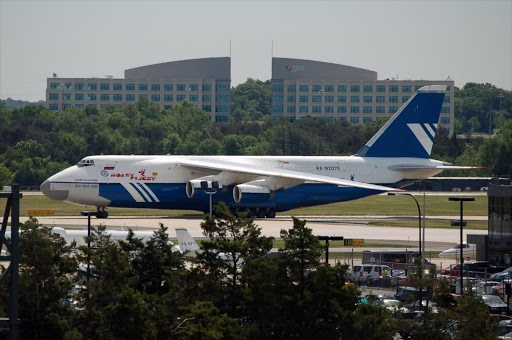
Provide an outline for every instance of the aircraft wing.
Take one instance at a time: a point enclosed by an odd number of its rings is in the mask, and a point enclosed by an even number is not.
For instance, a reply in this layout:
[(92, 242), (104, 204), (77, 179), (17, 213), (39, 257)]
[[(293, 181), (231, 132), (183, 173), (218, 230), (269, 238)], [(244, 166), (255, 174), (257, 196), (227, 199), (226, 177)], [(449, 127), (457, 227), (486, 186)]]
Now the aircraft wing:
[(394, 165), (389, 167), (389, 169), (394, 170), (432, 170), (436, 169), (445, 170), (451, 170), (466, 169), (464, 170), (473, 169), (487, 169), (487, 167), (477, 166), (465, 166), (443, 165), (436, 166), (420, 165)]
[(309, 181), (344, 186), (355, 187), (379, 191), (404, 191), (404, 190), (354, 181), (332, 177), (290, 170), (282, 169), (265, 168), (258, 166), (219, 160), (209, 160), (183, 159), (176, 163), (184, 167), (192, 168), (209, 169), (216, 172), (220, 171), (237, 174), (243, 174), (296, 180), (303, 181)]

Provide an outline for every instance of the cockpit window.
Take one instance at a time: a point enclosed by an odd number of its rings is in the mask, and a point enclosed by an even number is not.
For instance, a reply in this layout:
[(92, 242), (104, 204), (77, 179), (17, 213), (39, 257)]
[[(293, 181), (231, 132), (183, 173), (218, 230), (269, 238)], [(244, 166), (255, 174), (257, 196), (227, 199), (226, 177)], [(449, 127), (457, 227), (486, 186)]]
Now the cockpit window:
[(94, 160), (87, 159), (83, 159), (77, 163), (77, 166), (80, 167), (89, 166), (93, 166), (94, 164)]

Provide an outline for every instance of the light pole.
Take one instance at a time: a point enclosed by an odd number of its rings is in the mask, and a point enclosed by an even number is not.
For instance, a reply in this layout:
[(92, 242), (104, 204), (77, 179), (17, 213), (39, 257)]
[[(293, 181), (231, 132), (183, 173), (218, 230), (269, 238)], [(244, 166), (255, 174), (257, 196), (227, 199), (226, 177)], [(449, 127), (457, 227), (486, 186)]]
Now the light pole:
[(211, 219), (213, 217), (212, 212), (213, 208), (212, 207), (212, 195), (216, 194), (217, 190), (208, 190), (210, 191), (205, 191), (206, 194), (209, 195), (209, 213)]
[(90, 279), (90, 243), (91, 223), (91, 216), (95, 216), (97, 217), (100, 212), (98, 211), (82, 211), (81, 214), (83, 216), (87, 216), (88, 218), (88, 228), (87, 241), (88, 245), (87, 266), (87, 281), (91, 280)]
[(489, 137), (491, 137), (492, 133), (492, 89), (489, 88), (488, 90), (489, 94)]
[(412, 194), (408, 193), (400, 193), (388, 192), (388, 195), (392, 196), (399, 195), (405, 196), (403, 195), (409, 196), (414, 199), (415, 202), (417, 206), (418, 212), (418, 216), (419, 234), (419, 254), (421, 261), (422, 259), (422, 239), (421, 220), (421, 210), (418, 202), (414, 196)]
[(501, 112), (501, 99), (504, 97), (503, 94), (500, 93), (497, 97), (498, 99), (499, 97), (499, 106)]
[(472, 197), (449, 197), (449, 201), (459, 201), (460, 203), (460, 265), (459, 269), (460, 273), (460, 290), (461, 296), (463, 293), (463, 267), (464, 263), (463, 252), (463, 202), (467, 202), (476, 200)]

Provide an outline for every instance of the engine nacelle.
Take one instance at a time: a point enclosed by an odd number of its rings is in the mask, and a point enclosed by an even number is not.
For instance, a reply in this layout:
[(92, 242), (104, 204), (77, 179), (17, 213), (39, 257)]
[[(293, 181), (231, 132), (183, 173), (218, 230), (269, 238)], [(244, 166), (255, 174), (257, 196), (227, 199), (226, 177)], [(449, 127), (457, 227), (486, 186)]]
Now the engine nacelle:
[(234, 187), (233, 192), (233, 198), (236, 203), (242, 203), (242, 199), (244, 203), (258, 203), (266, 201), (270, 198), (270, 189), (266, 186), (257, 185), (249, 184), (239, 184)]
[(192, 180), (186, 183), (186, 193), (188, 198), (193, 198), (197, 189), (204, 190), (211, 189), (215, 190), (216, 189), (221, 189), (222, 185), (217, 181), (206, 180), (202, 180), (196, 179), (198, 180)]

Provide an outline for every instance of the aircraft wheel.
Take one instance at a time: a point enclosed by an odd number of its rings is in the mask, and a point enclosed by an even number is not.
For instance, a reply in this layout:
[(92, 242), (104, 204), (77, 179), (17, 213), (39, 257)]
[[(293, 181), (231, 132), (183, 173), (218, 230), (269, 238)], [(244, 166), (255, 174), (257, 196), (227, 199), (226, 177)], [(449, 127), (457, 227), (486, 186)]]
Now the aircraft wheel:
[(257, 210), (257, 217), (260, 218), (265, 218), (266, 214), (266, 213), (265, 209), (261, 209)]
[(271, 208), (266, 212), (266, 217), (269, 218), (274, 218), (276, 217), (276, 213), (275, 209)]
[(101, 218), (104, 219), (108, 218), (109, 215), (107, 211), (103, 210), (102, 211), (98, 211), (98, 213), (97, 218)]

